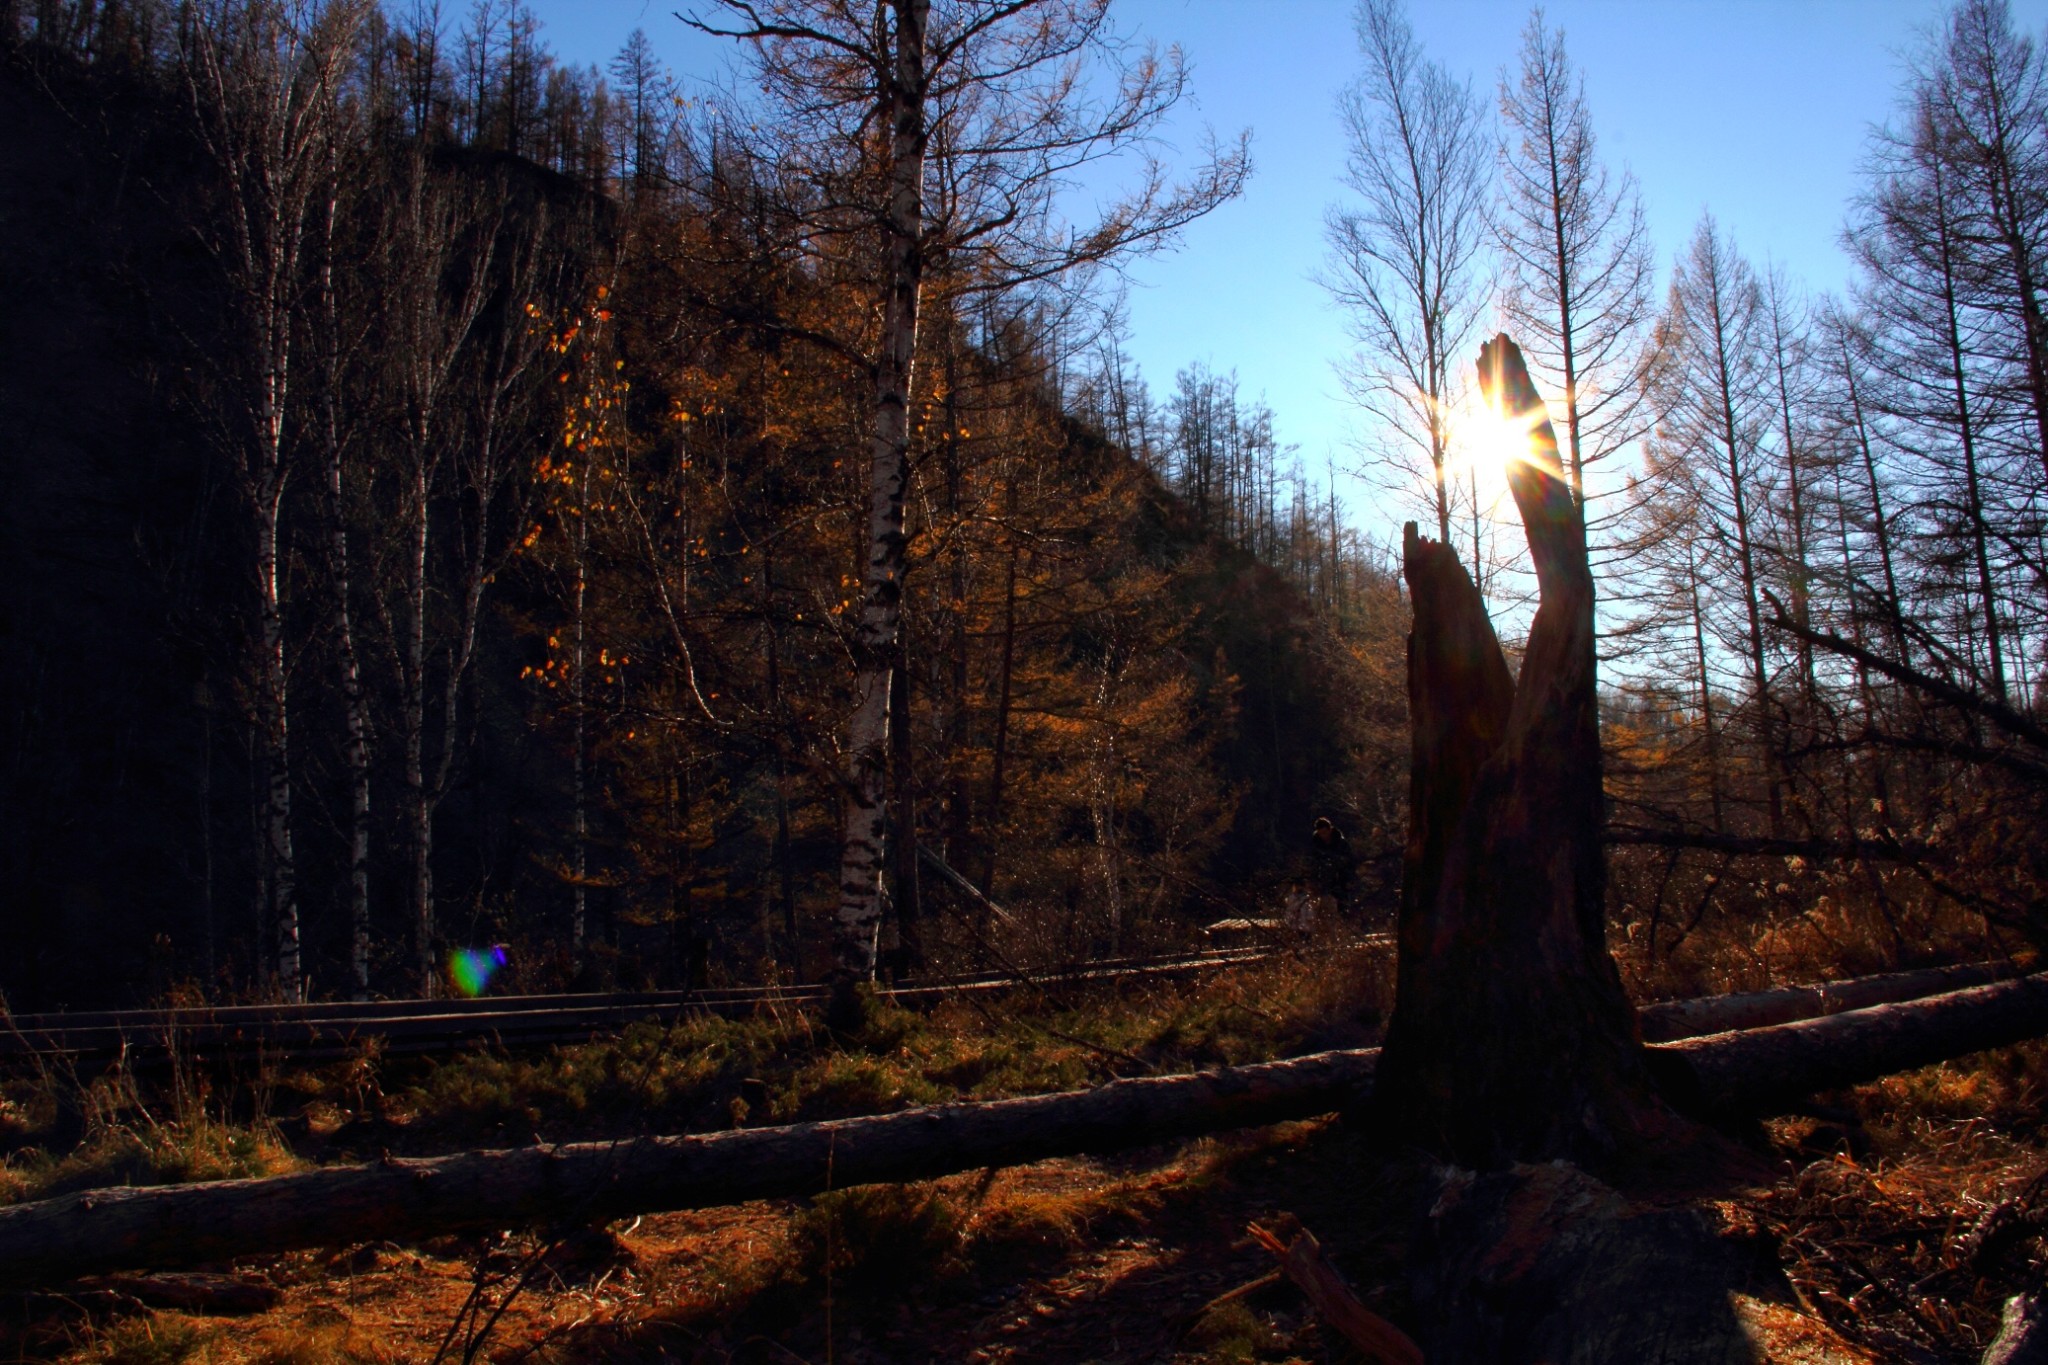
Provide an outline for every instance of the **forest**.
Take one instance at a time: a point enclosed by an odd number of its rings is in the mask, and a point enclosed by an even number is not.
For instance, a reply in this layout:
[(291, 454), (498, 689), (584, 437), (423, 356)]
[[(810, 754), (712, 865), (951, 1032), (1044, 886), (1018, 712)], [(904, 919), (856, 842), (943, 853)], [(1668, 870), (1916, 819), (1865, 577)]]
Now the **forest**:
[[(182, 981), (239, 998), (432, 991), (452, 947), (509, 944), (508, 986), (812, 980), (833, 967), (848, 773), (871, 761), (883, 798), (887, 964), (1066, 959), (1188, 942), (1202, 923), (1271, 903), (1305, 869), (1311, 821), (1333, 817), (1360, 859), (1359, 913), (1386, 902), (1404, 834), (1396, 552), (1352, 525), (1229, 375), (1190, 366), (1158, 400), (1119, 352), (1112, 271), (1233, 190), (1241, 147), (1171, 180), (1157, 164), (1089, 239), (1058, 217), (1060, 166), (1123, 156), (1180, 91), (1171, 68), (1123, 70), (1126, 102), (1052, 151), (926, 153), (963, 177), (929, 227), (902, 488), (903, 556), (885, 754), (855, 759), (869, 463), (863, 433), (880, 329), (865, 131), (798, 125), (802, 72), (761, 75), (789, 125), (764, 127), (683, 90), (636, 35), (603, 73), (557, 63), (523, 12), (53, 4), (9, 19), (8, 410), (13, 416), (15, 602), (2, 675), (10, 733), (4, 853), (17, 943), (1, 985), (17, 1008), (141, 1003)], [(2037, 932), (2040, 624), (2048, 354), (2034, 252), (2048, 227), (2033, 48), (1994, 7), (1965, 10), (1885, 125), (1845, 228), (1859, 267), (1850, 296), (1820, 299), (1753, 263), (1706, 217), (1661, 290), (1632, 181), (1601, 163), (1561, 36), (1532, 28), (1495, 163), (1492, 109), (1410, 50), (1346, 106), (1359, 200), (1331, 219), (1331, 287), (1356, 318), (1355, 397), (1390, 420), (1363, 468), (1378, 497), (1460, 544), (1504, 621), (1525, 589), (1474, 460), (1464, 356), (1497, 300), (1549, 386), (1588, 505), (1599, 579), (1616, 864), (1617, 947), (1682, 978), (1686, 952), (1813, 952), (1859, 967), (1966, 933), (2017, 944)], [(1384, 117), (1404, 102), (1433, 180), (1410, 214)], [(1009, 915), (992, 927), (983, 905), (919, 867), (922, 846)], [(837, 146), (844, 165), (798, 160), (791, 142)], [(1101, 36), (1075, 21), (1048, 65)]]
[[(109, 5), (10, 11), (9, 379), (25, 517), (6, 551), (25, 580), (4, 666), (11, 731), (6, 861), (17, 944), (0, 983), (17, 1008), (139, 1003), (181, 981), (232, 996), (410, 994), (435, 988), (451, 946), (510, 944), (507, 985), (813, 980), (832, 956), (867, 512), (863, 397), (881, 326), (867, 299), (875, 247), (857, 223), (874, 171), (858, 125), (832, 135), (845, 164), (812, 164), (681, 91), (637, 35), (604, 75), (555, 63), (521, 10), (486, 5), (441, 28), (435, 10)], [(1015, 917), (1015, 954), (1067, 958), (1175, 942), (1299, 862), (1313, 815), (1329, 810), (1385, 845), (1399, 703), (1383, 677), (1401, 625), (1390, 563), (1287, 466), (1264, 413), (1223, 377), (1190, 370), (1163, 404), (1121, 371), (1101, 292), (1080, 276), (1229, 192), (1235, 153), (1077, 246), (1051, 226), (1049, 153), (1019, 151), (930, 228), (902, 501), (904, 554), (888, 703), (889, 953), (948, 965), (984, 957), (985, 909), (918, 876), (921, 844)], [(1106, 156), (1174, 99), (1176, 76), (1156, 70), (1094, 137)], [(1001, 195), (1032, 195), (1030, 223), (978, 222)]]
[[(6, 501), (0, 629), (0, 886), (6, 887), (0, 1090), (0, 1301), (38, 1255), (69, 1267), (151, 1187), (249, 1176), (302, 1183), (284, 1223), (204, 1212), (105, 1263), (120, 1270), (282, 1254), (264, 1290), (384, 1273), (432, 1279), (384, 1346), (330, 1324), (246, 1358), (195, 1328), (155, 1355), (157, 1280), (94, 1280), (119, 1310), (24, 1300), (0, 1339), (38, 1360), (914, 1359), (1422, 1360), (1545, 1358), (1645, 1297), (1633, 1274), (1677, 1284), (1669, 1359), (2023, 1361), (2048, 1227), (2039, 977), (2048, 890), (2048, 54), (1999, 0), (1931, 8), (1843, 206), (1849, 285), (1817, 292), (1704, 215), (1674, 258), (1660, 259), (1636, 178), (1602, 151), (1583, 73), (1540, 8), (1495, 83), (1432, 61), (1397, 0), (1361, 0), (1320, 281), (1352, 336), (1338, 377), (1365, 433), (1346, 464), (1315, 467), (1224, 360), (1148, 378), (1129, 355), (1128, 272), (1243, 194), (1258, 169), (1248, 134), (1176, 149), (1163, 131), (1196, 91), (1181, 51), (1133, 42), (1109, 0), (722, 0), (658, 17), (730, 46), (733, 89), (678, 78), (636, 29), (601, 69), (560, 58), (518, 0), (0, 0), (0, 405)], [(497, 1014), (430, 1048), (427, 1023), (507, 995), (614, 1007), (663, 991), (697, 1007), (520, 1041)], [(85, 1034), (172, 1005), (202, 1030), (42, 1050), (62, 1017)], [(617, 1187), (628, 1159), (648, 1202), (560, 1194), (574, 1169)], [(235, 1020), (305, 1026), (296, 1060), (252, 1045)], [(344, 1003), (388, 1008), (384, 1033), (322, 1038)], [(1117, 1257), (1186, 1291), (1161, 1322)]]

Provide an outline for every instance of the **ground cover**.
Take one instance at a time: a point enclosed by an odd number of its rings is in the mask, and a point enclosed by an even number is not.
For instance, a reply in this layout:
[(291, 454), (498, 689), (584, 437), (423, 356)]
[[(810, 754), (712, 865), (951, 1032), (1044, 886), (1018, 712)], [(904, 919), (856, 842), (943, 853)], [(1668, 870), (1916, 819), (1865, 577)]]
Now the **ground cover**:
[[(1378, 1152), (1334, 1117), (1100, 1159), (1078, 1158), (796, 1201), (654, 1216), (630, 1223), (296, 1253), (236, 1268), (276, 1292), (267, 1310), (233, 1317), (149, 1307), (117, 1282), (9, 1303), (5, 1350), (12, 1358), (78, 1362), (537, 1361), (1313, 1361), (1350, 1359), (1245, 1231), (1295, 1218), (1315, 1233), (1370, 1306), (1399, 1322), (1407, 1311), (1402, 1266), (1434, 1171)], [(1174, 987), (977, 1011), (879, 1015), (869, 1035), (838, 1040), (793, 1011), (633, 1033), (613, 1043), (533, 1054), (275, 1073), (261, 1115), (233, 1112), (255, 1100), (187, 1081), (184, 1100), (139, 1077), (100, 1078), (67, 1107), (22, 1083), (9, 1094), (9, 1191), (17, 1198), (112, 1178), (201, 1178), (397, 1150), (445, 1150), (486, 1141), (615, 1133), (626, 1115), (648, 1130), (768, 1122), (1084, 1084), (1096, 1079), (1371, 1042), (1379, 1005), (1355, 966), (1311, 956)], [(1772, 1360), (1975, 1362), (2007, 1296), (2028, 1285), (2048, 1222), (2048, 1144), (2041, 1140), (2048, 1047), (2007, 1049), (1822, 1098), (1815, 1113), (1770, 1121), (1750, 1136), (1772, 1164), (1758, 1182), (1690, 1190), (1623, 1191), (1644, 1202), (1689, 1200), (1782, 1273), (1739, 1307)], [(58, 1123), (90, 1129), (59, 1151)]]

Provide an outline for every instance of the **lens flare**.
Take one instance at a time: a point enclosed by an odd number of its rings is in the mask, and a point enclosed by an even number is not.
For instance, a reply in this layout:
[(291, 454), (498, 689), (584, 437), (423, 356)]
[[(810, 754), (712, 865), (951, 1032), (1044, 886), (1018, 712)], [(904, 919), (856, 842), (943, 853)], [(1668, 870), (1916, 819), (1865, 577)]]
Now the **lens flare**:
[(1503, 471), (1518, 463), (1530, 461), (1534, 453), (1533, 435), (1535, 430), (1547, 417), (1541, 405), (1521, 415), (1512, 417), (1482, 402), (1473, 413), (1466, 415), (1460, 434), (1471, 453), (1472, 460)]
[(453, 985), (464, 997), (475, 998), (481, 995), (497, 972), (507, 963), (506, 947), (501, 944), (483, 949), (457, 948), (450, 952), (448, 970)]

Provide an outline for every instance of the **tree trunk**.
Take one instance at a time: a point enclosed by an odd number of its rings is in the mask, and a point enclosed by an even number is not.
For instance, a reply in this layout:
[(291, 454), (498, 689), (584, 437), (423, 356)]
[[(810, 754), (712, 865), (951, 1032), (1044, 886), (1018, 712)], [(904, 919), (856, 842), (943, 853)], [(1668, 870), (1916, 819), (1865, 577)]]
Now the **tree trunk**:
[(1714, 830), (1719, 833), (1725, 829), (1725, 820), (1718, 736), (1715, 726), (1711, 691), (1712, 683), (1706, 647), (1697, 563), (1692, 546), (1687, 546), (1687, 565), (1689, 600), (1696, 665), (1699, 677), (1702, 725), (1708, 771), (1710, 806)]
[(987, 807), (983, 822), (986, 853), (981, 870), (979, 889), (984, 898), (992, 895), (999, 844), (999, 826), (1004, 789), (1015, 660), (1018, 551), (1012, 547), (1005, 570), (1004, 610), (999, 661), (996, 711)]
[(430, 480), (424, 445), (415, 451), (411, 495), (416, 523), (411, 527), (407, 555), (407, 616), (402, 669), (404, 689), (406, 820), (411, 861), (409, 894), (418, 988), (424, 997), (437, 993), (438, 966), (435, 960), (431, 852), (432, 825), (425, 767), (427, 561), (429, 545)]
[(350, 788), (349, 855), (350, 994), (355, 1001), (368, 1000), (371, 935), (370, 894), (371, 830), (370, 716), (356, 641), (344, 485), (348, 441), (343, 411), (350, 398), (343, 390), (346, 361), (355, 348), (344, 339), (342, 299), (336, 283), (334, 234), (341, 178), (330, 162), (328, 195), (324, 207), (318, 311), (321, 373), (321, 437), (325, 455), (326, 559), (333, 605), (332, 623), (344, 720), (344, 757)]
[(838, 972), (843, 981), (872, 979), (882, 907), (883, 837), (890, 681), (897, 654), (906, 548), (902, 522), (908, 471), (909, 408), (923, 266), (923, 179), (927, 134), (925, 123), (925, 31), (930, 0), (890, 0), (896, 26), (884, 114), (890, 137), (885, 278), (880, 353), (875, 366), (874, 428), (870, 443), (870, 502), (861, 612), (852, 643), (857, 672), (856, 701), (848, 736), (849, 757), (837, 927)]
[(910, 724), (910, 683), (901, 648), (891, 676), (890, 765), (892, 838), (891, 843), (893, 902), (899, 937), (899, 971), (916, 969), (924, 963), (920, 923), (922, 911), (918, 873), (914, 757)]
[(276, 934), (277, 987), (288, 1002), (305, 999), (294, 856), (291, 831), (291, 776), (288, 739), (288, 676), (280, 586), (280, 510), (282, 479), (273, 468), (258, 507), (259, 651), (258, 705), (263, 755), (263, 823), (272, 925)]
[(883, 1116), (704, 1135), (543, 1146), (333, 1168), (273, 1178), (173, 1187), (100, 1190), (0, 1209), (0, 1284), (51, 1283), (94, 1272), (127, 1268), (166, 1268), (289, 1249), (563, 1221), (600, 1221), (632, 1214), (819, 1193), (879, 1181), (907, 1181), (1082, 1152), (1114, 1152), (1212, 1131), (1330, 1113), (1370, 1081), (1375, 1053), (1335, 1053), (1187, 1076), (1125, 1080), (1087, 1091), (910, 1110)]
[[(1507, 470), (1538, 575), (1540, 595), (1519, 682), (1513, 685), (1477, 591), (1450, 548), (1406, 531), (1403, 562), (1415, 609), (1408, 655), (1412, 733), (1411, 826), (1405, 863), (1396, 1002), (1374, 1108), (1388, 1138), (1474, 1167), (1553, 1158), (1602, 1158), (1670, 1129), (1676, 1120), (1657, 1097), (1621, 981), (1605, 944), (1604, 816), (1596, 699), (1593, 593), (1582, 511), (1563, 472), (1550, 423), (1533, 428), (1530, 455)], [(1539, 413), (1542, 405), (1514, 343), (1502, 335), (1481, 350), (1481, 386), (1511, 420)]]

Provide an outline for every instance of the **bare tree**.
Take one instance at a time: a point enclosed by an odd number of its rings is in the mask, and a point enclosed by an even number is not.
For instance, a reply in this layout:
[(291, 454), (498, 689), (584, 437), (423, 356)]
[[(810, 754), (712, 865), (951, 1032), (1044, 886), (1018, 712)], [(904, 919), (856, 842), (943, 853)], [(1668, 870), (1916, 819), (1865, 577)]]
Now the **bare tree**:
[[(867, 386), (869, 495), (860, 606), (847, 642), (856, 676), (856, 696), (845, 742), (845, 814), (837, 927), (838, 969), (844, 982), (873, 975), (880, 919), (891, 674), (899, 659), (912, 392), (924, 289), (941, 270), (954, 291), (998, 292), (1064, 276), (1167, 241), (1185, 224), (1238, 192), (1250, 166), (1243, 148), (1211, 154), (1190, 182), (1175, 185), (1147, 142), (1183, 93), (1185, 78), (1177, 53), (1128, 52), (1108, 20), (1108, 0), (931, 0), (722, 0), (725, 22), (691, 21), (701, 30), (750, 42), (758, 86), (777, 116), (778, 139), (760, 180), (781, 183), (794, 241), (816, 253), (853, 241), (874, 299), (870, 329), (807, 335), (848, 360)], [(1136, 155), (1138, 186), (1086, 226), (1065, 222), (1054, 201), (1085, 167), (1124, 154)], [(1090, 85), (1091, 67), (1107, 67), (1100, 84)]]
[(1987, 304), (2004, 318), (2004, 360), (2016, 373), (2015, 389), (2024, 394), (2032, 421), (2031, 442), (2040, 467), (2048, 472), (2048, 310), (2044, 310), (2042, 273), (2048, 253), (2048, 65), (2033, 41), (2015, 32), (2006, 0), (1966, 0), (1956, 7), (1917, 84), (1923, 111), (1951, 177), (1949, 189), (1962, 228), (1957, 248), (1979, 280)]
[(392, 289), (381, 310), (385, 389), (392, 407), (388, 458), (388, 549), (396, 557), (390, 589), (378, 602), (397, 687), (406, 797), (403, 810), (413, 861), (408, 895), (421, 991), (431, 994), (437, 977), (432, 948), (431, 813), (435, 798), (427, 757), (430, 615), (436, 501), (443, 493), (443, 462), (467, 439), (462, 427), (463, 361), (493, 286), (495, 225), (472, 194), (436, 174), (418, 143), (401, 156), (387, 187), (383, 274)]
[(1651, 375), (1651, 399), (1657, 412), (1655, 482), (1681, 498), (1709, 530), (1715, 550), (1707, 570), (1724, 569), (1732, 579), (1740, 616), (1728, 635), (1747, 664), (1771, 832), (1781, 835), (1784, 821), (1781, 759), (1763, 619), (1766, 486), (1761, 462), (1763, 437), (1773, 414), (1767, 362), (1768, 324), (1756, 275), (1710, 217), (1705, 216), (1674, 273), (1668, 304), (1657, 334), (1658, 362)]
[(618, 151), (622, 164), (619, 175), (637, 197), (663, 170), (669, 125), (674, 113), (665, 107), (676, 98), (672, 79), (656, 57), (651, 41), (643, 29), (635, 28), (608, 67), (621, 99), (620, 115), (625, 126), (618, 131)]
[(365, 459), (371, 402), (360, 383), (374, 309), (375, 285), (366, 288), (345, 265), (352, 241), (344, 234), (363, 211), (365, 166), (359, 144), (347, 147), (338, 138), (330, 143), (312, 329), (317, 397), (315, 444), (322, 458), (324, 530), (323, 560), (331, 606), (330, 629), (343, 716), (343, 758), (349, 786), (348, 861), (351, 995), (358, 1001), (367, 1000), (370, 986), (372, 817), (371, 708), (364, 678), (353, 597), (356, 587), (351, 558), (351, 520), (347, 499)]
[(1490, 182), (1484, 114), (1471, 89), (1424, 56), (1396, 0), (1362, 0), (1356, 20), (1365, 69), (1339, 99), (1349, 150), (1345, 180), (1356, 201), (1329, 209), (1325, 228), (1333, 252), (1324, 284), (1349, 314), (1353, 334), (1362, 349), (1344, 379), (1355, 400), (1390, 433), (1378, 457), (1406, 475), (1416, 454), (1426, 461), (1440, 541), (1451, 544), (1452, 482), (1447, 470), (1457, 359), (1471, 339), (1487, 296), (1480, 269)]
[(344, 85), (367, 6), (359, 0), (217, 0), (180, 27), (180, 64), (198, 138), (219, 182), (224, 204), (206, 241), (230, 289), (231, 351), (219, 358), (224, 423), (240, 498), (249, 518), (254, 607), (248, 679), (262, 790), (259, 824), (278, 987), (290, 1000), (304, 997), (296, 866), (292, 843), (288, 652), (284, 620), (283, 505), (294, 445), (300, 334), (306, 322), (319, 225), (333, 166), (330, 148), (341, 135)]
[(1585, 467), (1611, 457), (1644, 433), (1641, 378), (1652, 311), (1653, 258), (1638, 190), (1631, 174), (1612, 177), (1599, 159), (1582, 80), (1567, 56), (1562, 29), (1547, 29), (1539, 7), (1524, 30), (1517, 78), (1501, 80), (1500, 196), (1493, 221), (1506, 279), (1501, 308), (1539, 374), (1547, 373), (1562, 401), (1569, 474), (1575, 491), (1585, 500)]
[[(1802, 626), (1811, 626), (1814, 570), (1809, 548), (1813, 528), (1815, 485), (1819, 476), (1817, 456), (1810, 435), (1812, 379), (1810, 326), (1806, 310), (1781, 269), (1774, 266), (1764, 274), (1761, 296), (1770, 385), (1774, 395), (1782, 461), (1784, 494), (1775, 519), (1782, 530), (1775, 547), (1785, 580), (1793, 617)], [(1809, 724), (1817, 703), (1818, 689), (1813, 648), (1801, 640), (1798, 650), (1802, 701)]]
[(1968, 569), (1964, 597), (1974, 597), (1974, 609), (1963, 608), (1964, 637), (1981, 640), (1983, 650), (1968, 662), (2001, 701), (2007, 693), (2005, 646), (1993, 543), (1991, 477), (1998, 460), (1986, 428), (2000, 424), (2014, 404), (2001, 401), (1994, 328), (1985, 327), (1985, 307), (1973, 298), (1969, 224), (1939, 107), (1922, 92), (1907, 131), (1881, 139), (1874, 158), (1875, 188), (1859, 205), (1848, 238), (1862, 272), (1858, 293), (1872, 324), (1864, 353), (1876, 374), (1867, 400), (1906, 434), (1912, 485), (1917, 485), (1922, 545), (1956, 544)]

